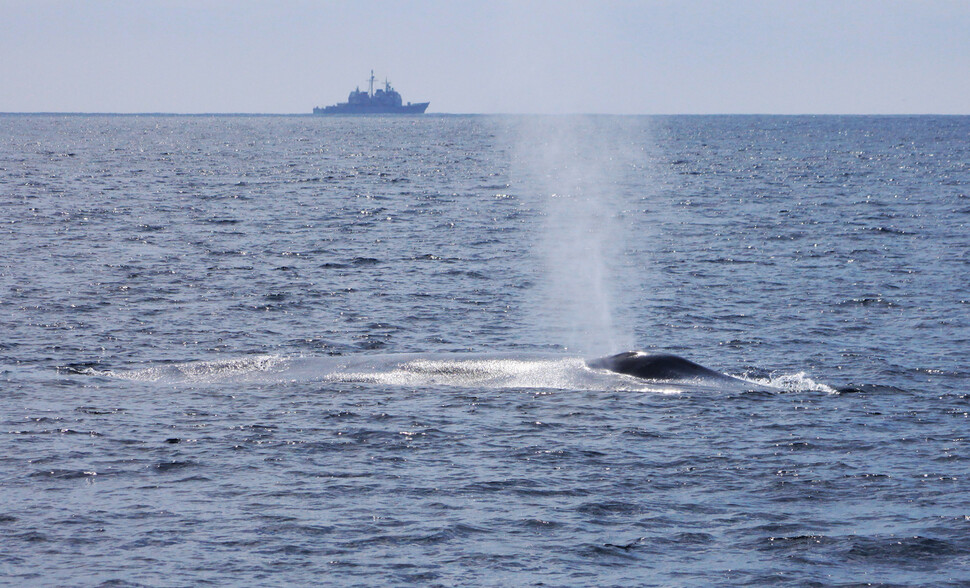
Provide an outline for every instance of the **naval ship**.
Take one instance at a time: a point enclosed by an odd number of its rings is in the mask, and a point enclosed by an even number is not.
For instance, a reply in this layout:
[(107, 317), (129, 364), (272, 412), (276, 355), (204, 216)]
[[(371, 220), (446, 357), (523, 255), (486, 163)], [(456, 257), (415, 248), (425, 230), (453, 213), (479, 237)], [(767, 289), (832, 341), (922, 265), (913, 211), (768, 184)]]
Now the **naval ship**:
[(430, 102), (402, 104), (401, 95), (391, 87), (390, 83), (386, 81), (383, 89), (374, 90), (375, 75), (372, 69), (369, 81), (370, 86), (367, 92), (361, 91), (359, 87), (350, 93), (347, 102), (337, 104), (324, 107), (313, 107), (313, 114), (327, 115), (332, 114), (420, 114), (424, 113)]

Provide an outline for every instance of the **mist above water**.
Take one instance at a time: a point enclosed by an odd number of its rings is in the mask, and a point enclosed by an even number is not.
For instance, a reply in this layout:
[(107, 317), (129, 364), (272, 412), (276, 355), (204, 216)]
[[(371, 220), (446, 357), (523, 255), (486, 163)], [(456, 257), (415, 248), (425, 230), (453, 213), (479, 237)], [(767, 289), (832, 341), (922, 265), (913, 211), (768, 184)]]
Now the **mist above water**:
[(620, 274), (624, 270), (628, 230), (623, 215), (629, 195), (621, 187), (624, 179), (636, 165), (638, 154), (630, 141), (623, 140), (611, 131), (611, 117), (530, 117), (521, 121), (512, 175), (517, 189), (534, 202), (544, 218), (543, 233), (537, 240), (543, 271), (533, 304), (536, 308), (532, 315), (541, 321), (550, 337), (571, 351), (592, 354), (612, 352), (634, 348), (633, 328)]

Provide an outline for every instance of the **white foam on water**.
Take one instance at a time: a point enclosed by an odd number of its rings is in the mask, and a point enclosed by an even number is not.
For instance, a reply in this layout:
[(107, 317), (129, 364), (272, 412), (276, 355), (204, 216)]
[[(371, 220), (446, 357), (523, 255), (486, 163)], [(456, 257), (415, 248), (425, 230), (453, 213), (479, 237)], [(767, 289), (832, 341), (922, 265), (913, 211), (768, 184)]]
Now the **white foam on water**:
[(363, 371), (336, 371), (325, 377), (329, 381), (355, 381), (408, 387), (423, 386), (477, 387), (492, 388), (530, 388), (569, 390), (632, 390), (658, 392), (667, 391), (666, 387), (619, 378), (617, 374), (604, 373), (588, 369), (583, 358), (535, 359), (494, 358), (460, 359), (430, 359), (418, 358), (400, 362), (382, 369)]
[(164, 382), (209, 383), (251, 379), (255, 377), (264, 378), (268, 375), (284, 373), (289, 361), (281, 355), (260, 355), (222, 360), (190, 362), (156, 365), (138, 369), (126, 370), (98, 370), (91, 368), (85, 368), (77, 373), (136, 381), (153, 382)]
[[(701, 379), (696, 381), (656, 382), (588, 367), (584, 358), (567, 356), (520, 356), (468, 354), (387, 354), (373, 355), (306, 357), (286, 357), (279, 355), (257, 355), (223, 360), (160, 364), (131, 370), (98, 370), (90, 367), (77, 370), (77, 374), (121, 379), (133, 381), (181, 384), (200, 384), (238, 382), (271, 383), (296, 382), (362, 383), (399, 387), (515, 388), (583, 391), (629, 391), (658, 393), (705, 392), (716, 393), (724, 391), (724, 382), (711, 383)], [(757, 388), (785, 392), (814, 391), (836, 394), (836, 389), (811, 379), (803, 372), (793, 374), (780, 374), (764, 378), (737, 376), (739, 383), (749, 383)]]
[(663, 393), (675, 393), (683, 390), (672, 385), (650, 382), (587, 367), (582, 357), (518, 357), (481, 355), (405, 354), (378, 355), (286, 358), (278, 355), (265, 355), (223, 360), (166, 364), (129, 370), (98, 370), (90, 368), (78, 370), (78, 374), (136, 381), (178, 384), (205, 384), (227, 382), (281, 383), (296, 382), (363, 383), (399, 387), (514, 388), (589, 391), (633, 391)]
[(795, 374), (774, 374), (766, 378), (755, 378), (739, 377), (746, 381), (776, 389), (785, 392), (807, 392), (814, 391), (834, 394), (838, 392), (837, 389), (809, 378), (803, 371)]

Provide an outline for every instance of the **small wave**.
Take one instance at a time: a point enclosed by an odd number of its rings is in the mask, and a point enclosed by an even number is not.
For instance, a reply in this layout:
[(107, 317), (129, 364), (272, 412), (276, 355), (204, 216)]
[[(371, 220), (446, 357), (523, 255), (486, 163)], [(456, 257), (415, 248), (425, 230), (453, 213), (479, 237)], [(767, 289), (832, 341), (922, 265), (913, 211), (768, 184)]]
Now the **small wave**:
[(855, 305), (867, 307), (872, 306), (877, 306), (889, 308), (893, 308), (899, 306), (897, 303), (879, 296), (871, 296), (869, 297), (862, 297), (843, 300), (837, 303), (838, 306), (846, 306)]
[(55, 469), (51, 470), (40, 470), (29, 474), (30, 477), (35, 478), (64, 479), (69, 479), (90, 478), (98, 475), (97, 471), (89, 470)]
[(870, 394), (897, 394), (906, 393), (906, 390), (894, 386), (877, 384), (864, 384), (851, 384), (838, 388), (837, 392), (841, 394), (855, 393)]
[(893, 227), (881, 226), (875, 227), (867, 227), (867, 230), (876, 233), (896, 235), (915, 235), (915, 233), (911, 231), (906, 230)]
[(170, 472), (195, 467), (199, 465), (196, 461), (188, 460), (180, 461), (178, 460), (161, 462), (154, 464), (153, 469), (158, 472)]
[(93, 406), (82, 406), (75, 409), (76, 412), (93, 415), (103, 415), (123, 413), (125, 412), (125, 408), (100, 408)]
[(861, 560), (873, 562), (912, 562), (933, 558), (947, 557), (966, 554), (966, 549), (944, 540), (931, 537), (913, 536), (911, 537), (858, 537), (854, 538), (848, 551), (849, 558), (853, 560)]

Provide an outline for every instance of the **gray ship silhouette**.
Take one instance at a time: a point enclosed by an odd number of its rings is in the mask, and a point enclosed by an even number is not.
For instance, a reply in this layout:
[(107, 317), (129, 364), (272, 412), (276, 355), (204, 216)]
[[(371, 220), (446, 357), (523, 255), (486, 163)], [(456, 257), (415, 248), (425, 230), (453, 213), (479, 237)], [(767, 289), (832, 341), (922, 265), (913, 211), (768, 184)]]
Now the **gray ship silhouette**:
[(372, 69), (369, 81), (369, 89), (366, 93), (357, 88), (349, 94), (348, 102), (322, 107), (313, 107), (313, 114), (318, 115), (343, 114), (423, 114), (429, 105), (429, 102), (403, 104), (401, 95), (391, 87), (390, 83), (385, 81), (385, 88), (374, 90), (375, 75)]

